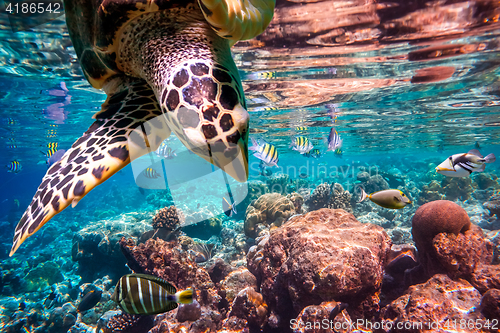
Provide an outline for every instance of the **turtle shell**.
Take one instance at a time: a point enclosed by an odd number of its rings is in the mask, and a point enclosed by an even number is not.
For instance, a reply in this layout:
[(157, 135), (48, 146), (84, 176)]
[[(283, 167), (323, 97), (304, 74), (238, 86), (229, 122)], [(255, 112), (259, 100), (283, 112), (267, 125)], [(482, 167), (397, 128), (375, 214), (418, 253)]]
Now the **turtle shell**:
[(65, 0), (65, 7), (67, 26), (77, 55), (80, 61), (84, 74), (93, 87), (100, 89), (111, 76), (122, 73), (117, 67), (115, 60), (122, 29), (132, 20), (143, 14), (188, 6), (196, 1), (205, 18), (219, 36), (232, 40), (232, 44), (239, 40), (253, 38), (262, 32), (271, 21), (275, 5), (275, 0)]

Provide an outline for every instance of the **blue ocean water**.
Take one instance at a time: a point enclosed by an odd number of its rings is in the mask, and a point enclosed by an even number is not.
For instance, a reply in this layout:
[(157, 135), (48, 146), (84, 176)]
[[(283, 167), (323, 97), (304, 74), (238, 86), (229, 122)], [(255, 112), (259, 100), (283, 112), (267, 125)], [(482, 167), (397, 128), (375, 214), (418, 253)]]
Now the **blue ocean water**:
[[(398, 212), (394, 224), (406, 227), (425, 192), (424, 187), (435, 181), (442, 185), (445, 177), (437, 174), (433, 169), (451, 155), (477, 149), (484, 155), (492, 153), (500, 157), (500, 93), (499, 30), (492, 28), (470, 34), (457, 34), (438, 39), (406, 40), (383, 44), (364, 42), (348, 46), (328, 45), (283, 50), (266, 46), (261, 49), (248, 44), (237, 44), (233, 50), (245, 91), (250, 117), (250, 137), (276, 145), (279, 155), (278, 167), (269, 167), (270, 175), (263, 175), (259, 159), (251, 155), (249, 183), (270, 183), (269, 179), (285, 175), (295, 187), (278, 187), (273, 191), (288, 194), (293, 190), (305, 195), (310, 194), (319, 184), (337, 182), (357, 198), (358, 172), (370, 170), (370, 175), (380, 174), (392, 188), (400, 188), (413, 200), (413, 206)], [(193, 157), (181, 154), (167, 162), (184, 171), (182, 185), (177, 189), (162, 190), (148, 189), (143, 193), (137, 185), (132, 167), (128, 166), (91, 192), (74, 208), (66, 209), (24, 243), (13, 258), (8, 258), (15, 226), (29, 204), (47, 169), (45, 152), (49, 143), (57, 143), (59, 149), (68, 149), (93, 122), (92, 115), (99, 110), (106, 97), (103, 92), (93, 89), (83, 77), (62, 18), (30, 31), (13, 33), (8, 27), (6, 17), (3, 13), (0, 17), (0, 160), (0, 208), (0, 267), (6, 270), (27, 260), (41, 261), (38, 254), (55, 250), (66, 279), (80, 283), (71, 259), (71, 244), (74, 234), (98, 221), (115, 218), (128, 213), (152, 214), (166, 205), (173, 204), (186, 210), (206, 210), (222, 214), (221, 200), (226, 188), (207, 181), (190, 183), (189, 177), (198, 171), (185, 169)], [(499, 193), (500, 187), (480, 187), (480, 172), (471, 175), (474, 186), (472, 192), (453, 199), (467, 210), (472, 220), (488, 231), (500, 229), (500, 221), (490, 218), (483, 204)], [(291, 149), (292, 138), (306, 136), (322, 154), (319, 158), (307, 157)], [(327, 150), (326, 139), (333, 126), (343, 141), (341, 155)], [(242, 222), (248, 203), (245, 199), (249, 184), (244, 184), (238, 197), (237, 213), (231, 220)], [(500, 174), (500, 161), (487, 165), (482, 175), (495, 182)], [(20, 298), (15, 288), (8, 287), (0, 295)], [(41, 288), (31, 299), (44, 299), (50, 292)], [(20, 172), (7, 172), (12, 161), (20, 162)], [(182, 152), (182, 144), (172, 137), (167, 143)], [(362, 219), (366, 212), (354, 209), (355, 216)], [(217, 234), (208, 234), (198, 237), (208, 239)]]

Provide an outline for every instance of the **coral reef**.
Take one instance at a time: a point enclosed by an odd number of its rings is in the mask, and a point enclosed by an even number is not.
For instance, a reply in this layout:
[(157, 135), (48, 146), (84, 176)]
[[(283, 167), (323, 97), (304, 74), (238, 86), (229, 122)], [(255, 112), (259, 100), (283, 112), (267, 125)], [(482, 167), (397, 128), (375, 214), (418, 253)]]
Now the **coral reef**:
[(315, 188), (312, 194), (308, 197), (307, 204), (310, 211), (317, 210), (323, 208), (339, 209), (343, 209), (347, 211), (352, 212), (352, 208), (350, 203), (351, 199), (351, 194), (347, 191), (345, 191), (341, 184), (337, 183), (322, 183)]
[(41, 290), (45, 289), (54, 284), (60, 282), (64, 280), (64, 276), (62, 275), (60, 266), (56, 263), (52, 261), (48, 261), (38, 265), (29, 271), (25, 279), (26, 283), (24, 287), (25, 291), (29, 292)]
[(475, 189), (473, 185), (472, 179), (469, 177), (458, 178), (452, 177), (447, 177), (443, 179), (441, 184), (442, 188), (447, 200), (455, 201), (455, 200), (459, 199), (463, 201), (470, 199)]
[(440, 200), (444, 200), (445, 199), (445, 195), (440, 192), (442, 192), (442, 188), (439, 182), (435, 180), (432, 180), (429, 184), (425, 185), (423, 185), (422, 190), (419, 196), (417, 201), (419, 205), (422, 205), (428, 202)]
[(483, 296), (481, 300), (480, 307), (482, 314), (487, 318), (491, 320), (500, 318), (500, 289), (489, 289)]
[(134, 315), (123, 313), (120, 311), (108, 311), (100, 319), (97, 327), (96, 332), (109, 333), (139, 333), (146, 332), (154, 326), (153, 316), (141, 315)]
[(248, 271), (248, 269), (244, 267), (241, 267), (229, 273), (221, 284), (221, 289), (224, 291), (227, 301), (231, 303), (239, 292), (245, 288), (250, 287), (257, 290), (257, 281), (254, 275)]
[(81, 277), (83, 282), (90, 282), (105, 275), (109, 275), (113, 280), (117, 280), (121, 276), (129, 272), (125, 265), (126, 261), (120, 250), (119, 242), (122, 237), (131, 238), (137, 240), (147, 231), (151, 230), (150, 221), (151, 215), (145, 214), (124, 214), (109, 220), (102, 220), (98, 222), (94, 222), (74, 235), (71, 252), (72, 260), (78, 262), (78, 273)]
[(467, 282), (463, 280), (454, 281), (445, 275), (437, 274), (425, 283), (412, 286), (408, 289), (407, 293), (390, 303), (383, 311), (383, 320), (394, 327), (400, 323), (404, 324), (410, 322), (426, 325), (421, 328), (412, 327), (405, 332), (416, 332), (431, 331), (435, 332), (446, 327), (448, 319), (448, 326), (453, 329), (450, 325), (450, 318), (459, 322), (463, 320), (476, 322), (477, 319), (486, 319), (477, 311), (470, 311), (481, 302), (481, 294)]
[(323, 333), (344, 332), (348, 332), (348, 329), (343, 330), (340, 328), (347, 328), (356, 326), (359, 331), (363, 326), (354, 325), (349, 315), (345, 309), (346, 304), (338, 302), (332, 301), (330, 302), (323, 302), (318, 305), (311, 305), (306, 307), (298, 314), (297, 318), (291, 320), (290, 325), (293, 333), (302, 333), (319, 332)]
[(458, 205), (450, 201), (442, 200), (438, 200), (427, 203), (418, 208), (412, 220), (412, 233), (413, 239), (418, 250), (419, 262), (425, 271), (427, 276), (431, 276), (437, 272), (443, 272), (439, 263), (435, 261), (433, 257), (435, 253), (433, 245), (433, 238), (440, 233), (452, 233), (456, 234), (465, 232), (469, 229), (471, 224), (468, 216), (464, 209)]
[(285, 196), (294, 204), (295, 212), (298, 214), (302, 214), (303, 212), (302, 206), (304, 202), (304, 198), (299, 194), (296, 192), (294, 192), (287, 195)]
[(309, 206), (309, 211), (317, 210), (322, 208), (326, 208), (330, 199), (331, 187), (330, 183), (322, 183), (315, 188), (309, 198), (307, 202), (308, 208)]
[(497, 219), (500, 219), (500, 199), (495, 199), (497, 200), (493, 200), (483, 203), (484, 208), (488, 209), (490, 216), (491, 216), (495, 215)]
[(268, 193), (270, 194), (265, 194), (258, 199), (252, 204), (247, 207), (245, 218), (244, 227), (245, 235), (254, 239), (258, 234), (257, 229), (257, 225), (262, 224), (275, 226), (279, 226), (286, 221), (289, 217), (295, 213), (294, 203), (286, 197), (278, 193)]
[(349, 212), (352, 212), (351, 203), (350, 205), (351, 198), (351, 194), (347, 191), (345, 191), (341, 184), (335, 183), (332, 190), (331, 189), (330, 198), (327, 208), (336, 209), (343, 209)]
[(176, 317), (177, 321), (181, 322), (190, 321), (194, 321), (198, 320), (201, 316), (201, 307), (199, 303), (195, 300), (190, 304), (180, 304), (177, 311)]
[(184, 220), (184, 214), (174, 206), (169, 206), (171, 207), (166, 207), (158, 211), (155, 215), (152, 220), (152, 226), (154, 230), (154, 236), (166, 240), (167, 240), (171, 233), (179, 228), (181, 224)]
[(485, 190), (489, 188), (493, 189), (497, 189), (500, 188), (500, 184), (498, 182), (498, 178), (495, 174), (480, 172), (482, 173), (476, 173), (476, 174), (473, 179), (473, 180), (477, 185), (478, 189)]
[(271, 312), (270, 325), (281, 326), (287, 325), (304, 307), (322, 301), (340, 300), (347, 299), (356, 311), (362, 311), (363, 306), (369, 308), (382, 283), (383, 267), (390, 249), (390, 239), (383, 229), (377, 226), (359, 223), (353, 215), (341, 210), (323, 209), (294, 217), (270, 235), (257, 239), (258, 244), (251, 248), (247, 256), (248, 268), (257, 278), (261, 292)]
[(263, 297), (260, 293), (256, 292), (254, 288), (249, 287), (240, 291), (235, 297), (228, 314), (228, 318), (236, 317), (242, 319), (247, 322), (249, 327), (261, 327), (265, 324), (267, 317), (267, 304), (264, 302)]
[(360, 172), (356, 175), (357, 180), (361, 182), (359, 185), (363, 187), (366, 193), (372, 193), (378, 191), (384, 190), (389, 188), (388, 182), (378, 173), (378, 169), (376, 169), (376, 174), (371, 176), (371, 169), (370, 173), (365, 171)]
[(288, 174), (283, 174), (279, 173), (281, 174), (275, 174), (271, 176), (266, 179), (266, 183), (270, 193), (277, 193), (284, 194), (288, 193), (287, 188), (289, 178)]
[(190, 224), (182, 227), (181, 230), (189, 236), (192, 237), (202, 239), (208, 239), (212, 235), (216, 235), (220, 233), (223, 227), (223, 220), (218, 217), (212, 217), (207, 219), (200, 222), (194, 224)]

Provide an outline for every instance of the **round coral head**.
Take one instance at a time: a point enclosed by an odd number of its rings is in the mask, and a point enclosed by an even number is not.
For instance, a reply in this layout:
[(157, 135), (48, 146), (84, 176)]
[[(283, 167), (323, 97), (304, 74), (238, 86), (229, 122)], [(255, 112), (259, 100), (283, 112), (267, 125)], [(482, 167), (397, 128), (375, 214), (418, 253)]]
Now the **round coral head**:
[(433, 238), (440, 233), (452, 233), (456, 234), (463, 233), (470, 229), (471, 223), (469, 217), (464, 209), (456, 203), (446, 200), (435, 200), (427, 203), (418, 208), (413, 217), (412, 222), (412, 236), (419, 253), (424, 253), (432, 248)]

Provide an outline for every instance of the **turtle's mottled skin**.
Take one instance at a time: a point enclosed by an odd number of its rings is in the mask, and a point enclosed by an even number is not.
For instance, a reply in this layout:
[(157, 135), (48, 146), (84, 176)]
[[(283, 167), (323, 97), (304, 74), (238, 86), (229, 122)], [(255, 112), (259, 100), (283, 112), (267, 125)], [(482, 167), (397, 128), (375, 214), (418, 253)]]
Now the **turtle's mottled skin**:
[(65, 9), (69, 32), (86, 78), (96, 88), (104, 90), (108, 96), (100, 111), (93, 116), (96, 120), (65, 154), (61, 160), (49, 168), (31, 203), (16, 228), (10, 256), (15, 252), (23, 241), (37, 231), (50, 219), (71, 204), (74, 205), (91, 190), (136, 158), (156, 149), (173, 131), (190, 150), (222, 169), (239, 181), (246, 181), (248, 174), (248, 115), (240, 79), (230, 51), (230, 45), (237, 40), (251, 38), (263, 31), (272, 18), (274, 0), (83, 0), (65, 0)]

